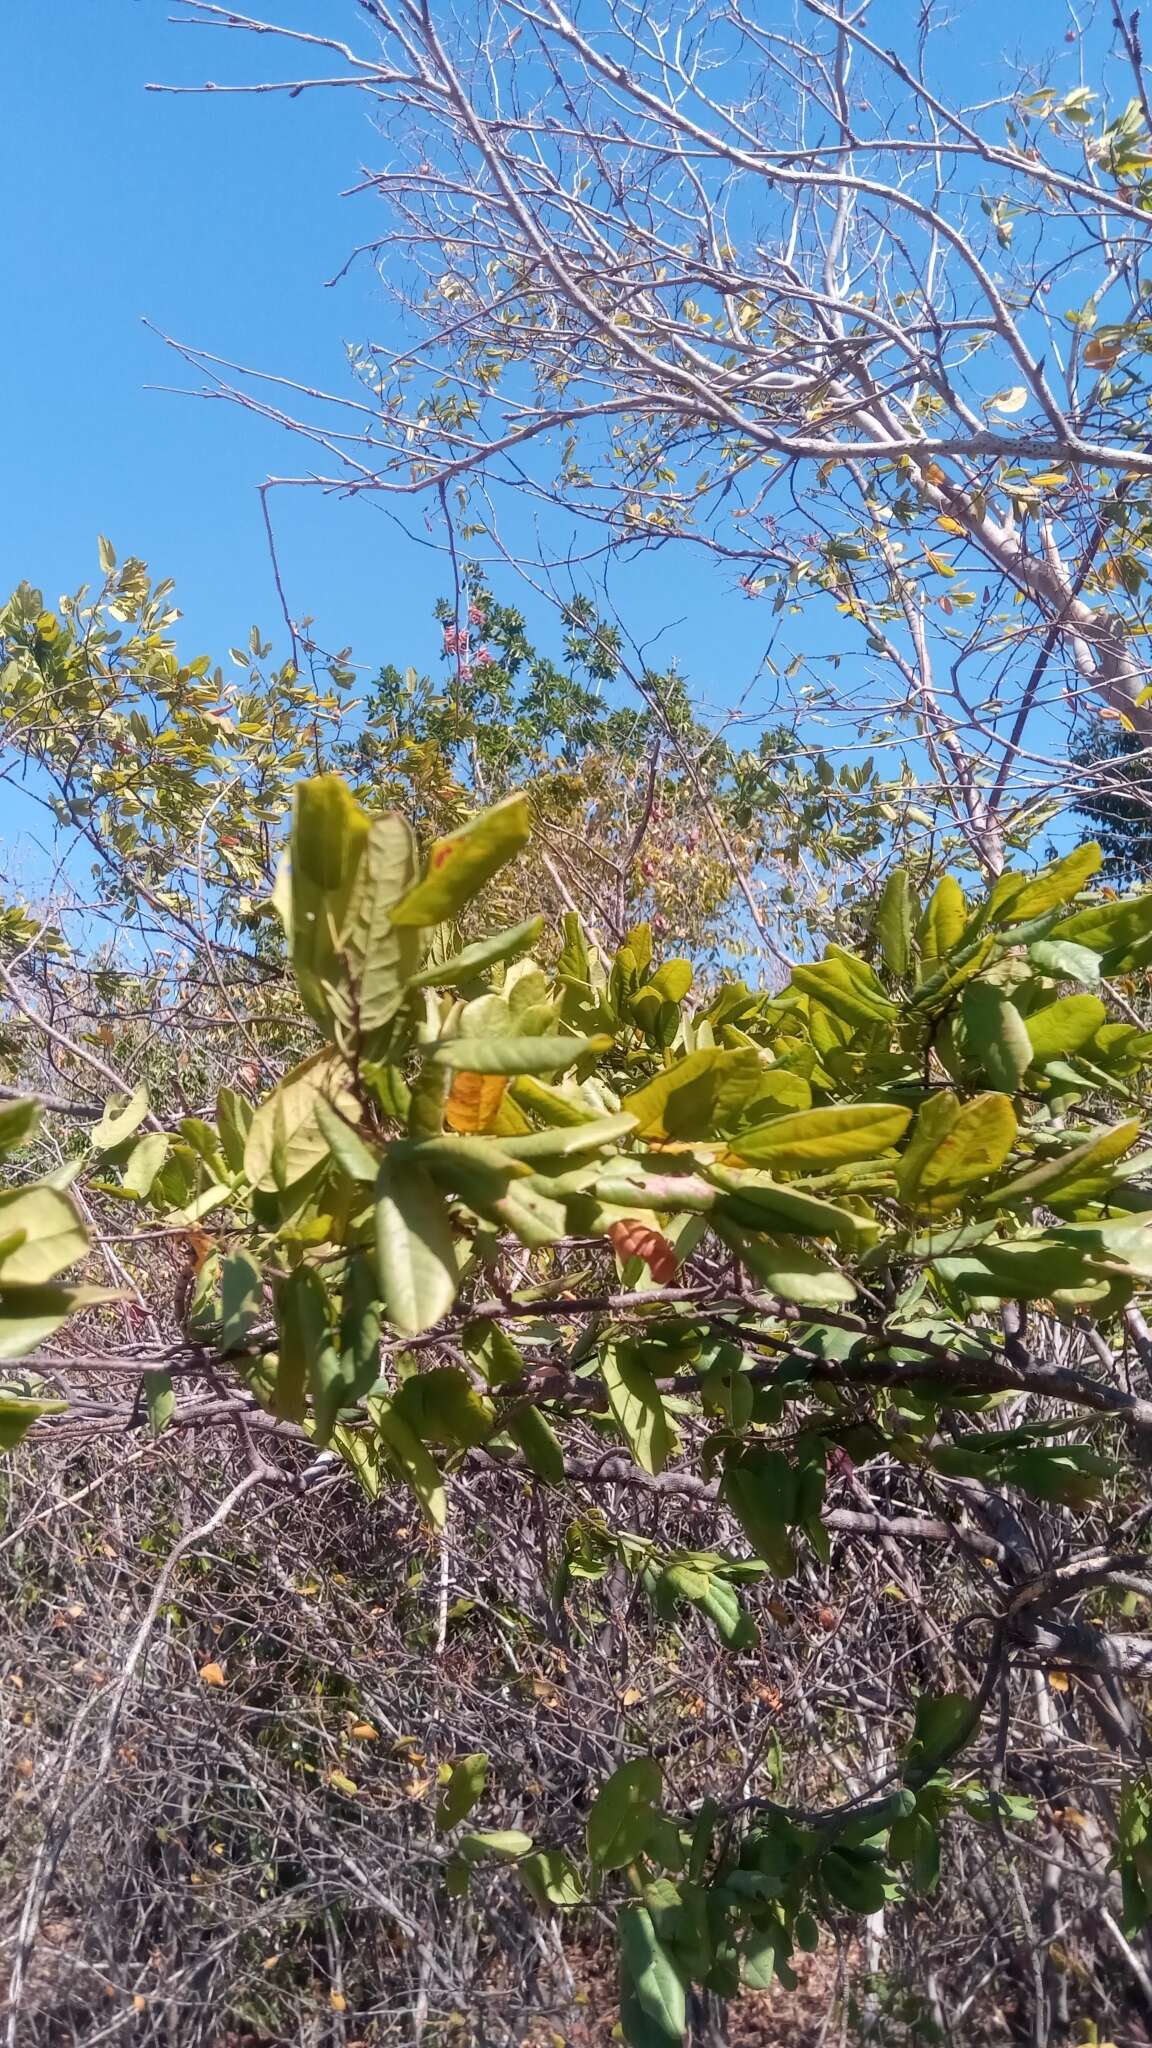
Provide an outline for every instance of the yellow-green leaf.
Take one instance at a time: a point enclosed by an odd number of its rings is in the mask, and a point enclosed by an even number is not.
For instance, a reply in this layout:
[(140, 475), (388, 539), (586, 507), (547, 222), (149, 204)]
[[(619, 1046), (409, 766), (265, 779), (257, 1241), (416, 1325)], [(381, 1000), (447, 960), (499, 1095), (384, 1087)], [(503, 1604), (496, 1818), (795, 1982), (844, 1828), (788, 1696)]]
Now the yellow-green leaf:
[(962, 1104), (953, 1093), (942, 1091), (929, 1096), (921, 1106), (912, 1139), (897, 1168), (897, 1180), (903, 1202), (928, 1207), (951, 1201), (972, 1183), (998, 1170), (1011, 1150), (1017, 1135), (1017, 1121), (1011, 1101), (1005, 1094), (988, 1092)]
[(651, 1373), (644, 1367), (632, 1346), (623, 1343), (606, 1345), (601, 1355), (601, 1368), (611, 1410), (628, 1443), (636, 1463), (646, 1472), (656, 1475), (663, 1470), (671, 1450), (673, 1440), (661, 1397)]
[(1105, 1005), (1098, 997), (1088, 994), (1066, 996), (1028, 1015), (1025, 1021), (1033, 1062), (1040, 1064), (1069, 1052), (1079, 1051), (1090, 1042), (1106, 1019)]
[(0, 1194), (0, 1243), (23, 1232), (22, 1241), (0, 1256), (0, 1284), (4, 1286), (37, 1286), (52, 1280), (86, 1253), (89, 1235), (69, 1195), (39, 1183)]
[(731, 1150), (742, 1160), (780, 1170), (801, 1173), (877, 1157), (897, 1144), (908, 1127), (912, 1111), (900, 1105), (887, 1103), (863, 1104), (814, 1109), (779, 1117), (750, 1130), (739, 1131), (730, 1141)]
[(392, 908), (392, 922), (396, 925), (430, 927), (457, 916), (481, 889), (528, 841), (532, 827), (527, 796), (518, 793), (484, 812), (456, 832), (436, 842), (430, 853), (424, 877)]

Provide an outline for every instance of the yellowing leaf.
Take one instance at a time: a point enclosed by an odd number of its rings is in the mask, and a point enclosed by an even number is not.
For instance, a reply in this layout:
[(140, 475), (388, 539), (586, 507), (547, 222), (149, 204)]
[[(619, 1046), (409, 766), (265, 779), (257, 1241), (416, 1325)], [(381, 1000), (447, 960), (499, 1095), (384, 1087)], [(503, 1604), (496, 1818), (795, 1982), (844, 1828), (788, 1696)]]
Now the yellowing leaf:
[(202, 1682), (211, 1687), (224, 1687), (228, 1683), (222, 1666), (216, 1662), (208, 1662), (200, 1668), (199, 1675)]
[(1018, 386), (1000, 392), (987, 402), (987, 409), (1007, 414), (1014, 414), (1022, 410), (1028, 401), (1028, 392), (1026, 387)]
[(450, 1130), (465, 1134), (481, 1133), (491, 1129), (498, 1116), (508, 1084), (507, 1077), (499, 1074), (483, 1074), (463, 1070), (455, 1072), (443, 1115)]

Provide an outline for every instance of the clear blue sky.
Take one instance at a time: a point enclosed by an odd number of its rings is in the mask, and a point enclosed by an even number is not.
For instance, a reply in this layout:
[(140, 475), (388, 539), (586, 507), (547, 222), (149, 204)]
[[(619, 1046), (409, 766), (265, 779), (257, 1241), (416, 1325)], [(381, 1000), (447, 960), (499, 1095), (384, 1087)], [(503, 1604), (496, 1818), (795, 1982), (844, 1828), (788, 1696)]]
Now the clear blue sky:
[[(370, 199), (338, 196), (383, 149), (353, 93), (177, 98), (146, 93), (146, 82), (248, 81), (295, 60), (271, 39), (172, 25), (166, 0), (0, 0), (0, 58), (8, 84), (0, 142), (7, 310), (0, 337), (5, 486), (0, 496), (0, 588), (28, 576), (50, 599), (96, 574), (96, 534), (177, 580), (184, 652), (220, 655), (255, 623), (282, 638), (256, 489), (267, 474), (300, 466), (301, 446), (231, 407), (147, 388), (188, 380), (184, 367), (143, 324), (143, 320), (220, 354), (321, 382), (340, 383), (344, 339), (387, 335), (388, 309), (367, 267), (335, 291), (324, 283), (377, 221)], [(377, 508), (285, 491), (274, 505), (291, 610), (314, 615), (323, 645), (351, 644), (359, 661), (433, 664), (439, 647), (429, 610), (449, 579), (431, 538), (405, 538)], [(619, 572), (616, 592), (638, 637), (666, 627), (661, 651), (677, 653), (691, 685), (713, 704), (733, 703), (755, 675), (770, 627), (765, 610), (726, 592), (705, 563), (684, 546)], [(1024, 0), (1007, 19), (997, 0), (966, 0), (954, 46), (969, 75), (953, 84), (977, 95), (998, 68), (1005, 36), (1016, 45), (1060, 43), (1061, 0)], [(309, 27), (355, 20), (349, 0), (274, 0), (271, 17)], [(877, 0), (875, 32), (913, 19), (915, 0)], [(824, 613), (812, 628), (827, 649), (830, 621)], [(417, 506), (408, 519), (418, 531), (432, 510)], [(499, 594), (524, 600), (510, 578)]]

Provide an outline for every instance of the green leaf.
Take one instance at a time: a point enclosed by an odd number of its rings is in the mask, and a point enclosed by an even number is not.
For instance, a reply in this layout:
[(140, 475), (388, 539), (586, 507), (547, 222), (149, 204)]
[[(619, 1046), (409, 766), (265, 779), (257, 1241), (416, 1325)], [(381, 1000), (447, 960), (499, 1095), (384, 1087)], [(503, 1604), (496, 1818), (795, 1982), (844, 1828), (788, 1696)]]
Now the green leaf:
[(1025, 1021), (1033, 1061), (1038, 1065), (1069, 1052), (1078, 1051), (1088, 1045), (1106, 1019), (1105, 1005), (1097, 996), (1083, 994), (1063, 997), (1028, 1015)]
[(663, 963), (645, 984), (645, 989), (654, 991), (662, 1001), (681, 1002), (691, 988), (694, 977), (693, 963), (684, 958), (673, 958)]
[(485, 1443), (495, 1428), (495, 1412), (491, 1403), (472, 1387), (467, 1375), (461, 1368), (449, 1366), (413, 1374), (406, 1378), (393, 1401), (394, 1411), (404, 1419), (421, 1439), (451, 1446), (473, 1447)]
[(935, 1696), (924, 1696), (917, 1702), (913, 1733), (905, 1753), (903, 1774), (907, 1782), (922, 1782), (964, 1747), (974, 1734), (979, 1722), (979, 1712), (976, 1702), (965, 1695), (951, 1693)]
[(650, 1912), (641, 1904), (631, 1903), (620, 1908), (616, 1919), (621, 1961), (621, 2025), (625, 2041), (635, 2048), (682, 2048), (687, 2015), (687, 1992), (685, 1980), (675, 1959), (658, 1937)]
[(662, 1772), (656, 1758), (643, 1755), (619, 1767), (601, 1787), (589, 1811), (587, 1822), (587, 1847), (592, 1862), (605, 1872), (625, 1868), (645, 1846), (662, 1794)]
[(795, 1568), (795, 1557), (788, 1531), (794, 1522), (798, 1503), (798, 1476), (782, 1452), (760, 1445), (747, 1445), (727, 1456), (721, 1493), (755, 1551), (779, 1577), (790, 1577)]
[(482, 973), (492, 966), (515, 958), (531, 950), (544, 929), (545, 918), (538, 916), (490, 938), (477, 941), (439, 963), (430, 963), (408, 978), (410, 988), (458, 986)]
[(447, 1500), (442, 1478), (438, 1468), (418, 1436), (387, 1397), (368, 1395), (366, 1406), (390, 1462), (415, 1495), (428, 1518), (436, 1528), (443, 1528), (447, 1515)]
[(730, 1123), (763, 1082), (764, 1068), (757, 1052), (750, 1047), (731, 1050), (703, 1048), (687, 1055), (620, 1103), (623, 1111), (636, 1118), (637, 1136), (686, 1140), (713, 1138)]
[(66, 1412), (68, 1405), (67, 1401), (55, 1399), (45, 1400), (23, 1397), (0, 1390), (0, 1450), (8, 1450), (18, 1444), (33, 1424), (44, 1416)]
[(88, 1245), (88, 1233), (70, 1196), (41, 1183), (0, 1193), (0, 1243), (21, 1234), (20, 1241), (5, 1253), (0, 1248), (0, 1286), (37, 1286), (50, 1281), (85, 1255)]
[(646, 1472), (656, 1475), (664, 1469), (674, 1443), (661, 1397), (653, 1377), (642, 1364), (634, 1348), (627, 1343), (607, 1345), (600, 1355), (600, 1363), (611, 1411), (626, 1439), (636, 1463)]
[(920, 1108), (911, 1141), (895, 1170), (901, 1198), (906, 1204), (932, 1208), (953, 1205), (956, 1198), (974, 1182), (997, 1171), (1016, 1143), (1017, 1123), (1010, 1097), (1000, 1093), (982, 1093), (965, 1104), (947, 1090), (928, 1096)]
[(168, 1155), (170, 1139), (164, 1131), (145, 1134), (134, 1147), (123, 1169), (122, 1184), (125, 1191), (134, 1194), (142, 1200), (147, 1198), (157, 1175), (161, 1170)]
[(571, 1908), (582, 1903), (586, 1895), (584, 1881), (573, 1860), (562, 1850), (534, 1851), (520, 1860), (517, 1867), (517, 1875), (537, 1904), (544, 1910), (548, 1907)]
[(146, 1085), (141, 1084), (126, 1103), (122, 1097), (114, 1097), (109, 1100), (102, 1117), (91, 1133), (91, 1144), (94, 1151), (105, 1153), (112, 1152), (132, 1136), (149, 1112), (149, 1092)]
[(392, 1020), (419, 965), (421, 945), (418, 933), (396, 926), (392, 913), (399, 900), (410, 890), (418, 867), (415, 838), (406, 820), (394, 811), (372, 818), (339, 929), (337, 951), (344, 959), (355, 995), (355, 1024), (363, 1043)]
[(221, 1326), (220, 1343), (223, 1351), (243, 1351), (251, 1329), (263, 1319), (265, 1312), (264, 1293), (261, 1270), (254, 1258), (243, 1250), (227, 1255), (221, 1262), (220, 1275)]
[(880, 899), (875, 922), (875, 929), (885, 967), (894, 976), (901, 979), (907, 972), (910, 960), (914, 911), (913, 895), (908, 869), (902, 865), (892, 870), (886, 880)]
[(1087, 842), (1026, 880), (1023, 887), (1011, 897), (1008, 905), (1011, 921), (1017, 923), (1039, 916), (1071, 899), (1101, 867), (1103, 858), (1100, 847), (1095, 842)]
[(518, 793), (479, 815), (458, 831), (434, 843), (424, 876), (392, 909), (392, 922), (397, 925), (429, 927), (457, 917), (479, 891), (528, 841), (532, 827), (527, 796)]
[(776, 1182), (757, 1172), (738, 1173), (719, 1166), (708, 1167), (706, 1178), (731, 1198), (720, 1205), (719, 1214), (746, 1229), (761, 1229), (779, 1234), (794, 1232), (820, 1237), (829, 1237), (852, 1248), (868, 1243), (874, 1234), (874, 1227), (854, 1213), (790, 1185)]
[(253, 1118), (253, 1106), (242, 1096), (229, 1088), (220, 1088), (216, 1103), (216, 1122), (221, 1148), (230, 1171), (236, 1175), (244, 1171), (245, 1140)]
[(469, 1864), (490, 1857), (500, 1861), (517, 1861), (533, 1849), (533, 1837), (517, 1830), (499, 1830), (467, 1833), (459, 1838), (457, 1845), (458, 1854)]
[(801, 1173), (860, 1160), (874, 1159), (898, 1144), (912, 1118), (910, 1109), (891, 1103), (863, 1104), (809, 1110), (776, 1118), (753, 1129), (739, 1131), (730, 1141), (731, 1149), (743, 1160), (781, 1170)]
[(453, 1768), (447, 1785), (436, 1810), (435, 1827), (438, 1833), (447, 1832), (467, 1816), (482, 1796), (487, 1779), (488, 1759), (484, 1753), (471, 1753), (460, 1760)]
[(496, 1137), (489, 1140), (491, 1149), (508, 1160), (521, 1161), (574, 1158), (603, 1149), (631, 1133), (635, 1127), (635, 1118), (624, 1113), (542, 1131), (534, 1131), (522, 1136)]
[(279, 1351), (272, 1410), (279, 1419), (295, 1423), (303, 1422), (306, 1412), (305, 1391), (320, 1353), (332, 1345), (327, 1296), (322, 1278), (313, 1268), (297, 1267), (279, 1283), (274, 1294), (279, 1338)]
[(583, 1058), (610, 1050), (612, 1039), (602, 1034), (590, 1037), (550, 1035), (530, 1036), (511, 1035), (495, 1038), (458, 1038), (442, 1041), (431, 1050), (429, 1057), (436, 1067), (485, 1074), (508, 1075), (555, 1075), (566, 1070)]
[(315, 1115), (317, 1101), (325, 1099), (352, 1124), (358, 1120), (359, 1108), (350, 1090), (347, 1068), (326, 1048), (309, 1057), (287, 1075), (255, 1111), (245, 1141), (244, 1172), (254, 1188), (268, 1191), (289, 1189), (328, 1155), (328, 1146)]
[(371, 1151), (357, 1130), (322, 1097), (317, 1097), (314, 1110), (316, 1122), (332, 1158), (353, 1181), (370, 1184), (375, 1182), (381, 1162), (378, 1155)]
[(1037, 940), (1028, 947), (1029, 963), (1046, 975), (1093, 985), (1100, 980), (1100, 955), (1086, 947), (1067, 940)]
[(376, 1238), (378, 1271), (385, 1312), (393, 1327), (404, 1335), (417, 1335), (430, 1328), (449, 1312), (457, 1295), (458, 1271), (452, 1230), (445, 1201), (425, 1168), (416, 1163), (384, 1161), (378, 1176), (376, 1198)]
[(150, 1431), (153, 1437), (158, 1437), (172, 1420), (176, 1409), (176, 1398), (170, 1374), (163, 1371), (151, 1371), (143, 1376), (143, 1384)]
[(967, 905), (959, 883), (951, 875), (944, 875), (938, 884), (922, 916), (917, 933), (922, 961), (927, 965), (946, 962), (962, 938), (968, 919)]
[(92, 1287), (67, 1288), (56, 1285), (12, 1285), (5, 1279), (0, 1286), (0, 1361), (25, 1356), (57, 1332), (71, 1315), (90, 1305), (122, 1299), (118, 1291)]
[(1139, 1119), (1132, 1119), (1118, 1126), (1097, 1131), (1080, 1144), (1033, 1165), (989, 1193), (985, 1206), (990, 1207), (1026, 1200), (1030, 1207), (1041, 1195), (1046, 1202), (1057, 1196), (1067, 1200), (1081, 1190), (1086, 1196), (1096, 1186), (1103, 1169), (1122, 1156), (1139, 1140), (1141, 1128)]
[(337, 774), (325, 774), (296, 785), (290, 847), (287, 897), (279, 890), (274, 898), (286, 921), (293, 971), (303, 1004), (322, 1029), (330, 1031), (333, 1021), (333, 994), (345, 977), (338, 946), (370, 828), (370, 820)]
[(996, 1089), (1011, 1094), (1018, 1088), (1033, 1059), (1033, 1048), (1024, 1019), (1003, 989), (987, 980), (976, 980), (966, 986), (960, 1001), (968, 1047)]
[(25, 1143), (35, 1134), (40, 1122), (40, 1108), (34, 1101), (25, 1100), (0, 1104), (0, 1157), (5, 1156)]
[(534, 1475), (546, 1485), (560, 1485), (565, 1473), (563, 1451), (557, 1436), (537, 1406), (529, 1406), (508, 1417), (503, 1426), (518, 1446)]
[(843, 1306), (855, 1301), (856, 1289), (852, 1280), (815, 1254), (808, 1251), (789, 1238), (752, 1235), (719, 1217), (715, 1220), (717, 1232), (730, 1247), (763, 1287), (785, 1299), (806, 1306), (830, 1308)]

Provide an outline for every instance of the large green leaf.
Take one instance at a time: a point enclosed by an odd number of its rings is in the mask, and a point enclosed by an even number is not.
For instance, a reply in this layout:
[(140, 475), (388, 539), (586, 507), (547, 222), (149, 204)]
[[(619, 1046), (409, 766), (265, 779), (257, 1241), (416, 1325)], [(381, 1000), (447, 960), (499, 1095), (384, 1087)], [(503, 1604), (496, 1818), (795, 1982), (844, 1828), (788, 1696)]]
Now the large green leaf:
[(459, 1367), (445, 1366), (414, 1374), (405, 1379), (393, 1401), (394, 1411), (406, 1420), (422, 1441), (439, 1443), (452, 1447), (481, 1445), (490, 1437), (495, 1426), (495, 1413), (491, 1402), (473, 1388), (467, 1374)]
[(621, 1869), (634, 1860), (644, 1846), (651, 1831), (662, 1794), (662, 1771), (654, 1757), (642, 1756), (620, 1766), (601, 1787), (589, 1811), (587, 1822), (587, 1849), (592, 1862), (604, 1871)]
[(986, 980), (972, 981), (965, 987), (961, 1001), (967, 1048), (997, 1090), (1012, 1094), (1019, 1086), (1034, 1056), (1028, 1029), (1021, 1015), (1004, 989)]
[(334, 1053), (325, 1049), (314, 1054), (290, 1072), (254, 1112), (245, 1140), (244, 1170), (254, 1189), (270, 1190), (290, 1188), (329, 1154), (327, 1142), (315, 1115), (317, 1101), (324, 1098), (349, 1124), (358, 1122), (359, 1105), (350, 1090), (347, 1070)]
[(332, 1157), (352, 1180), (367, 1184), (373, 1183), (379, 1173), (380, 1156), (371, 1150), (355, 1127), (336, 1111), (326, 1099), (319, 1096), (314, 1107), (316, 1122)]
[(519, 1448), (532, 1472), (542, 1483), (555, 1486), (561, 1483), (565, 1475), (563, 1450), (558, 1437), (538, 1407), (530, 1405), (516, 1411), (507, 1418), (504, 1427)]
[(456, 832), (436, 842), (430, 852), (425, 875), (392, 909), (393, 924), (430, 927), (456, 917), (490, 879), (526, 844), (532, 831), (528, 798), (518, 793), (479, 815)]
[(975, 1182), (997, 1171), (1010, 1152), (1017, 1138), (1017, 1123), (1011, 1100), (1002, 1093), (984, 1093), (963, 1104), (952, 1092), (941, 1091), (928, 1097), (920, 1107), (912, 1139), (897, 1168), (897, 1180), (903, 1202), (929, 1208), (949, 1205)]
[(1087, 842), (1025, 880), (1019, 891), (1009, 895), (1006, 908), (1012, 923), (1020, 923), (1036, 917), (1070, 900), (1102, 866), (1101, 848), (1095, 842)]
[(687, 1140), (715, 1138), (731, 1124), (743, 1106), (754, 1096), (764, 1077), (763, 1063), (754, 1048), (727, 1050), (704, 1048), (691, 1053), (622, 1101), (621, 1109), (636, 1119), (638, 1136)]
[(722, 1491), (724, 1497), (756, 1553), (781, 1577), (789, 1577), (795, 1567), (795, 1557), (788, 1532), (795, 1519), (798, 1501), (797, 1473), (782, 1452), (756, 1443), (729, 1454), (726, 1458)]
[(587, 1895), (583, 1877), (572, 1859), (563, 1850), (535, 1851), (522, 1858), (517, 1864), (517, 1875), (537, 1904), (545, 1911), (548, 1907), (571, 1908), (582, 1903)]
[(882, 890), (875, 922), (875, 930), (883, 962), (889, 973), (898, 978), (906, 974), (909, 966), (915, 909), (912, 887), (907, 867), (901, 864), (891, 871)]
[(421, 941), (418, 932), (393, 924), (391, 910), (413, 884), (418, 865), (415, 838), (405, 818), (391, 811), (372, 819), (362, 850), (338, 938), (338, 950), (346, 962), (355, 996), (355, 1024), (363, 1042), (389, 1022), (403, 1000), (404, 988), (419, 967)]
[(731, 1148), (742, 1160), (780, 1170), (802, 1173), (851, 1162), (876, 1158), (899, 1143), (910, 1121), (912, 1111), (901, 1105), (886, 1103), (868, 1103), (815, 1109), (779, 1117), (751, 1130), (741, 1130), (730, 1140)]
[(1097, 996), (1080, 994), (1063, 997), (1028, 1015), (1025, 1020), (1033, 1061), (1038, 1065), (1070, 1052), (1076, 1052), (1088, 1045), (1106, 1019), (1105, 1006)]
[(966, 1745), (979, 1725), (979, 1709), (977, 1703), (966, 1695), (950, 1693), (941, 1695), (921, 1697), (916, 1706), (914, 1728), (905, 1755), (904, 1776), (921, 1783)]
[(286, 921), (293, 971), (303, 1003), (315, 1020), (328, 1032), (333, 1021), (333, 998), (344, 978), (340, 939), (370, 828), (370, 820), (337, 774), (325, 774), (297, 785), (290, 842), (288, 890), (278, 889), (273, 899)]
[(951, 875), (944, 875), (938, 884), (922, 916), (917, 934), (922, 959), (926, 966), (946, 961), (962, 938), (968, 919), (967, 905), (959, 883)]
[(386, 1315), (395, 1329), (406, 1335), (416, 1335), (435, 1325), (451, 1308), (457, 1293), (458, 1273), (452, 1229), (444, 1200), (424, 1167), (410, 1161), (385, 1161), (380, 1170), (376, 1193), (376, 1241), (379, 1280)]
[(103, 1115), (91, 1132), (91, 1143), (93, 1150), (104, 1153), (113, 1152), (134, 1134), (149, 1112), (149, 1092), (146, 1084), (140, 1084), (127, 1102), (118, 1097), (112, 1098), (107, 1104)]
[(780, 1234), (794, 1232), (817, 1237), (829, 1237), (853, 1249), (872, 1240), (877, 1228), (859, 1215), (788, 1184), (776, 1182), (762, 1172), (737, 1173), (718, 1165), (707, 1168), (707, 1177), (727, 1198), (718, 1206), (718, 1212), (736, 1225)]
[(1088, 1193), (1097, 1186), (1105, 1169), (1131, 1149), (1140, 1137), (1140, 1120), (1134, 1118), (1118, 1126), (1097, 1131), (1080, 1143), (1036, 1163), (989, 1193), (986, 1206), (1010, 1204), (1022, 1199), (1031, 1205), (1042, 1198), (1045, 1202), (1057, 1197), (1066, 1200), (1080, 1192)]
[(553, 1035), (525, 1036), (511, 1034), (504, 1037), (485, 1038), (463, 1037), (443, 1041), (431, 1050), (430, 1058), (436, 1066), (456, 1071), (501, 1075), (535, 1075), (552, 1076), (565, 1071), (581, 1059), (608, 1050), (613, 1042), (607, 1035), (584, 1037)]
[(471, 1863), (487, 1858), (506, 1862), (518, 1860), (533, 1849), (533, 1837), (519, 1830), (490, 1830), (467, 1833), (458, 1839), (457, 1852), (466, 1862)]
[(716, 1221), (717, 1232), (738, 1256), (762, 1287), (788, 1301), (805, 1306), (831, 1308), (844, 1306), (855, 1300), (856, 1289), (851, 1278), (790, 1238), (751, 1234), (718, 1217)]
[(386, 1397), (368, 1395), (366, 1406), (390, 1463), (418, 1500), (423, 1510), (435, 1527), (443, 1528), (447, 1515), (447, 1499), (441, 1474), (430, 1454), (405, 1418), (396, 1412), (393, 1402)]
[[(53, 1279), (83, 1256), (88, 1247), (88, 1233), (70, 1196), (45, 1185), (37, 1184), (0, 1193), (0, 1286), (38, 1286)], [(9, 1239), (18, 1240), (5, 1252), (2, 1245)]]
[(652, 1375), (642, 1363), (633, 1345), (622, 1343), (607, 1345), (601, 1353), (601, 1369), (612, 1413), (627, 1440), (633, 1456), (643, 1470), (655, 1474), (663, 1470), (672, 1448), (673, 1439), (661, 1396)]
[(618, 1910), (617, 1929), (621, 1961), (621, 2030), (629, 2048), (681, 2048), (687, 2016), (687, 1989), (685, 1979), (672, 1953), (658, 1937), (650, 1911), (638, 1903), (629, 1903)]
[(297, 1267), (277, 1285), (275, 1301), (279, 1340), (278, 1363), (274, 1387), (273, 1412), (282, 1420), (301, 1423), (306, 1414), (306, 1390), (310, 1381), (325, 1378), (317, 1362), (321, 1352), (332, 1347), (327, 1294), (320, 1274), (311, 1268)]

